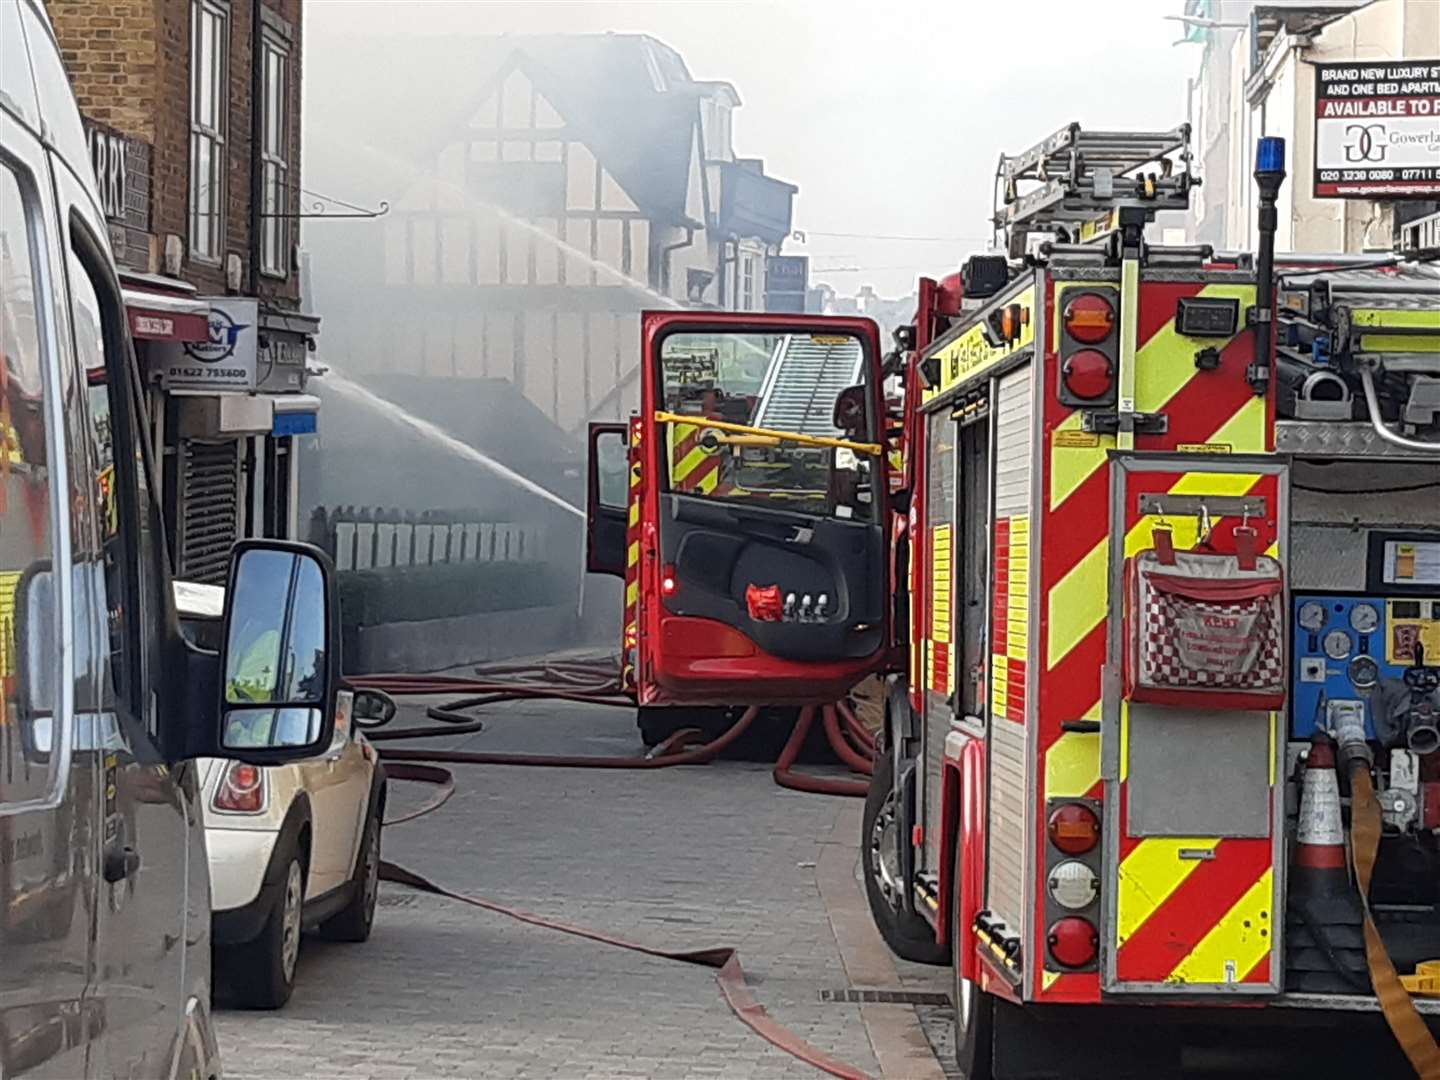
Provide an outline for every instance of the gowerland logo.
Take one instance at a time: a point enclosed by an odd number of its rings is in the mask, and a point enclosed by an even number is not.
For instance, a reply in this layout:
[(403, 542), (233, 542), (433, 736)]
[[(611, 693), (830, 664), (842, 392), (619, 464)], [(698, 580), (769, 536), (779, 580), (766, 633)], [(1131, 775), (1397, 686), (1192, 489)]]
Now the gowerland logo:
[(230, 357), (234, 353), (239, 334), (248, 328), (248, 324), (238, 324), (224, 311), (212, 308), (209, 315), (208, 330), (208, 340), (204, 342), (186, 342), (183, 347), (186, 354), (199, 362), (209, 364), (217, 363)]
[(1385, 124), (1376, 123), (1367, 125), (1351, 124), (1346, 126), (1346, 133), (1350, 140), (1343, 146), (1346, 162), (1359, 162), (1384, 161), (1387, 148), (1385, 144), (1387, 129)]

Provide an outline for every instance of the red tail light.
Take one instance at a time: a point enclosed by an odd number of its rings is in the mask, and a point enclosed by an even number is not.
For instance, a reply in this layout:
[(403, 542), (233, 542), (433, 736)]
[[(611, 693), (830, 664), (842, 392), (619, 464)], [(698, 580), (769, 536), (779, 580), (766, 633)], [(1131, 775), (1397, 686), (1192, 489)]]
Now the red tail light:
[(236, 813), (258, 813), (263, 811), (265, 803), (265, 787), (263, 770), (255, 766), (236, 761), (228, 766), (213, 799), (214, 808), (221, 811)]
[(1060, 919), (1051, 926), (1047, 935), (1047, 941), (1051, 955), (1060, 965), (1069, 968), (1081, 968), (1093, 964), (1098, 954), (1098, 934), (1094, 925), (1087, 920), (1076, 915)]
[(1098, 400), (1108, 395), (1113, 387), (1114, 367), (1110, 358), (1100, 351), (1093, 349), (1083, 349), (1071, 355), (1064, 361), (1062, 373), (1065, 389), (1076, 398), (1088, 401)]
[(675, 595), (678, 590), (678, 580), (676, 576), (675, 568), (671, 565), (667, 565), (662, 569), (660, 583), (660, 592), (662, 596), (667, 598)]
[(1057, 808), (1050, 816), (1048, 823), (1048, 832), (1051, 843), (1063, 853), (1074, 856), (1084, 854), (1094, 849), (1099, 841), (1100, 823), (1097, 815), (1090, 807), (1079, 803), (1068, 803)]
[(1095, 293), (1083, 293), (1069, 301), (1063, 311), (1062, 319), (1065, 332), (1076, 341), (1086, 344), (1098, 344), (1108, 338), (1115, 325), (1116, 315), (1114, 307), (1106, 298)]

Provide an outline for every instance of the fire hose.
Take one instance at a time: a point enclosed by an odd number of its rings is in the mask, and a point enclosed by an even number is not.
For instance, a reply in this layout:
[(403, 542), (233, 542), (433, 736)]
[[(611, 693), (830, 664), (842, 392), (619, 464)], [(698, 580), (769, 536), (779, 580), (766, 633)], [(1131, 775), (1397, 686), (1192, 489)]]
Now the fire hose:
[[(613, 665), (571, 660), (534, 667), (526, 665), (484, 668), (477, 678), (436, 675), (386, 675), (355, 677), (348, 680), (355, 689), (378, 690), (393, 696), (464, 695), (426, 710), (431, 726), (366, 733), (370, 742), (454, 736), (481, 731), (483, 723), (472, 710), (516, 700), (556, 700), (634, 709), (635, 701), (620, 691), (618, 671)], [(759, 706), (750, 706), (725, 730), (709, 741), (695, 728), (679, 729), (643, 756), (562, 755), (377, 747), (390, 779), (431, 784), (437, 791), (420, 805), (384, 823), (390, 825), (413, 820), (438, 809), (455, 793), (455, 777), (444, 765), (457, 764), (645, 770), (708, 763), (741, 738), (760, 713)], [(847, 1080), (869, 1080), (866, 1073), (831, 1056), (776, 1021), (753, 996), (735, 947), (670, 950), (642, 944), (448, 889), (404, 867), (382, 859), (380, 878), (478, 907), (522, 922), (655, 957), (712, 968), (722, 995), (735, 1016), (772, 1045), (829, 1074)], [(772, 771), (777, 785), (805, 792), (864, 797), (866, 782), (800, 773), (793, 768), (819, 712), (827, 741), (841, 762), (854, 771), (869, 775), (876, 742), (846, 702), (803, 706)]]
[(1369, 901), (1370, 888), (1382, 831), (1382, 811), (1372, 783), (1368, 763), (1363, 758), (1352, 762), (1350, 775), (1352, 796), (1351, 857), (1364, 915), (1364, 939), (1373, 988), (1387, 1023), (1400, 1046), (1421, 1080), (1440, 1080), (1440, 1048), (1399, 977), (1374, 920)]

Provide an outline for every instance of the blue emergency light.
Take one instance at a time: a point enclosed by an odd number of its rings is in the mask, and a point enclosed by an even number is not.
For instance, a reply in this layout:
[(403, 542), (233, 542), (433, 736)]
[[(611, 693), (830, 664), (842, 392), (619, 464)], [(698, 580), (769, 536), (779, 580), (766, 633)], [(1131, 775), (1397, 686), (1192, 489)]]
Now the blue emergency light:
[(1257, 144), (1254, 171), (1257, 177), (1264, 175), (1285, 175), (1285, 141), (1283, 137), (1268, 136), (1259, 138)]

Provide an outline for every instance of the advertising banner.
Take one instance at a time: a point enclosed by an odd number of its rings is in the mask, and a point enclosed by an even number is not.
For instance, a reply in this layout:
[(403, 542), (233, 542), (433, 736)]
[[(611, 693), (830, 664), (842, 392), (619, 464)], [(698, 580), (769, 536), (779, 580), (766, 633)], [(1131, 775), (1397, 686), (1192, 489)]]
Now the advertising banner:
[(1316, 64), (1314, 194), (1318, 198), (1434, 198), (1440, 195), (1440, 60), (1401, 60), (1381, 62), (1367, 61)]

